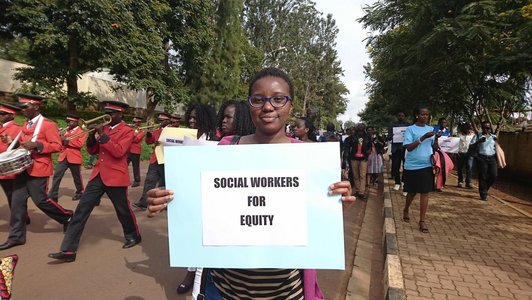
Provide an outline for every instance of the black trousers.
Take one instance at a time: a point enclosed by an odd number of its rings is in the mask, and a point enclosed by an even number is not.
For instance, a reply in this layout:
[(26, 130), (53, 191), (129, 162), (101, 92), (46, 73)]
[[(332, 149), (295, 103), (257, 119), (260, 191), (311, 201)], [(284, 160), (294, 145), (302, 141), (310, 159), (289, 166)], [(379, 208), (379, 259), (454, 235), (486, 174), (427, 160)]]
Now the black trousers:
[(159, 187), (165, 186), (165, 179), (164, 164), (159, 164), (156, 162), (150, 164), (147, 172), (142, 195), (138, 202), (141, 206), (147, 206), (147, 197), (146, 193), (150, 190), (158, 186)]
[(68, 222), (72, 215), (72, 211), (65, 209), (47, 196), (47, 189), (48, 177), (36, 177), (30, 176), (27, 172), (23, 172), (14, 179), (13, 186), (13, 190), (11, 208), (11, 214), (9, 226), (9, 234), (8, 241), (18, 243), (25, 243), (26, 239), (27, 198), (31, 197), (36, 206), (48, 216), (53, 219), (62, 224)]
[(0, 184), (6, 195), (9, 207), (11, 207), (12, 198), (13, 188), (13, 179), (1, 179), (0, 182)]
[(131, 161), (134, 177), (134, 181), (138, 183), (141, 181), (140, 172), (140, 154), (128, 153), (128, 159), (127, 157), (128, 162), (128, 166)]
[(79, 246), (79, 242), (85, 226), (92, 211), (100, 200), (105, 192), (111, 200), (118, 218), (122, 226), (123, 232), (126, 239), (135, 239), (140, 237), (136, 219), (129, 202), (127, 198), (127, 187), (112, 187), (104, 185), (99, 175), (89, 181), (75, 211), (64, 237), (61, 247), (61, 251), (68, 252), (76, 252)]
[(76, 194), (80, 194), (83, 193), (83, 185), (81, 176), (80, 169), (81, 164), (73, 164), (69, 163), (65, 158), (63, 161), (57, 162), (56, 168), (53, 176), (52, 185), (49, 192), (49, 197), (54, 200), (58, 200), (58, 190), (62, 179), (67, 169), (70, 169), (73, 179), (74, 184), (76, 188)]
[(498, 167), (497, 162), (496, 155), (490, 156), (480, 155), (480, 154), (476, 156), (477, 171), (478, 169), (479, 190), (479, 194), (482, 199), (486, 199), (488, 192), (489, 188), (493, 185), (497, 177)]
[(393, 178), (394, 178), (395, 184), (400, 184), (401, 182), (401, 177), (400, 170), (401, 166), (404, 162), (405, 156), (405, 150), (402, 146), (401, 148), (392, 153), (392, 158), (391, 156), (392, 162), (392, 166), (391, 170)]

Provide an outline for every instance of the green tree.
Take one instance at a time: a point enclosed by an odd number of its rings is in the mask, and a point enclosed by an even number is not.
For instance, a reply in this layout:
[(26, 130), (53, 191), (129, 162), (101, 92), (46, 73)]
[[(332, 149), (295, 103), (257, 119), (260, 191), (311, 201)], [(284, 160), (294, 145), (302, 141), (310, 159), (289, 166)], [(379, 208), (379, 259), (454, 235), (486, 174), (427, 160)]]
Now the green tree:
[(525, 1), (435, 1), (412, 1), (400, 2), (386, 0), (378, 2), (365, 8), (366, 15), (359, 20), (369, 29), (377, 32), (368, 39), (369, 52), (372, 61), (365, 71), (371, 81), (368, 87), (370, 101), (361, 115), (364, 119), (376, 117), (372, 110), (380, 108), (391, 114), (400, 106), (410, 111), (419, 102), (429, 105), (435, 114), (445, 116), (458, 122), (467, 120), (476, 124), (483, 119), (495, 118), (493, 123), (503, 125), (510, 112), (530, 105), (530, 100), (525, 97), (530, 88), (530, 72), (532, 64), (532, 54), (530, 50), (530, 5)]
[[(17, 78), (32, 83), (30, 89), (34, 92), (44, 91), (49, 95), (54, 95), (67, 104), (68, 110), (73, 112), (82, 100), (78, 91), (77, 82), (78, 77), (85, 72), (109, 69), (116, 79), (127, 84), (131, 89), (146, 89), (152, 101), (147, 104), (153, 109), (158, 102), (169, 105), (183, 100), (188, 93), (183, 82), (188, 70), (183, 68), (201, 65), (203, 44), (209, 43), (210, 31), (209, 23), (210, 1), (177, 1), (123, 0), (117, 1), (99, 0), (77, 1), (60, 1), (56, 0), (41, 2), (22, 0), (2, 0), (0, 6), (5, 8), (0, 26), (3, 30), (3, 36), (26, 38), (29, 42), (28, 63), (34, 67), (19, 70)], [(65, 83), (67, 87), (67, 94), (63, 95), (62, 88)], [(175, 54), (170, 54), (170, 49), (174, 50)]]
[(344, 96), (349, 92), (341, 81), (343, 73), (335, 48), (338, 30), (334, 20), (331, 15), (324, 17), (316, 10), (315, 5), (312, 1), (250, 0), (246, 0), (244, 11), (244, 25), (251, 44), (261, 50), (264, 54), (263, 66), (273, 66), (282, 68), (294, 79), (296, 98), (294, 103), (296, 115), (304, 115), (306, 111), (310, 107), (318, 111), (316, 123), (317, 128), (324, 128), (328, 122), (336, 122), (337, 115), (345, 111), (347, 100)]

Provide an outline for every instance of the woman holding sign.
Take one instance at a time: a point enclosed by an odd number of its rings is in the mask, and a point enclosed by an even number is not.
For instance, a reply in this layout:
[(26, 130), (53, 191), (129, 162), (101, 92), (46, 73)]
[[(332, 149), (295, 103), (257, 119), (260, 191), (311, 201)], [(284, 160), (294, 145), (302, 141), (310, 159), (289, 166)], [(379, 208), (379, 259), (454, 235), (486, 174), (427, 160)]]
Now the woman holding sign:
[[(207, 276), (202, 291), (206, 299), (242, 298), (261, 299), (270, 299), (282, 297), (284, 299), (323, 299), (321, 292), (316, 287), (316, 273), (311, 270), (304, 271), (293, 269), (211, 269), (203, 276)], [(285, 126), (293, 108), (292, 103), (294, 94), (292, 81), (287, 74), (277, 68), (266, 68), (259, 72), (250, 83), (248, 102), (252, 120), (256, 127), (256, 133), (240, 137), (227, 136), (220, 141), (219, 145), (238, 144), (258, 144), (297, 143), (301, 141), (285, 136)], [(149, 191), (148, 217), (154, 217), (166, 208), (167, 202), (173, 199), (173, 190), (154, 190)], [(351, 193), (350, 183), (346, 181), (331, 184), (329, 192), (330, 195), (341, 195), (344, 206), (351, 206), (356, 199)]]

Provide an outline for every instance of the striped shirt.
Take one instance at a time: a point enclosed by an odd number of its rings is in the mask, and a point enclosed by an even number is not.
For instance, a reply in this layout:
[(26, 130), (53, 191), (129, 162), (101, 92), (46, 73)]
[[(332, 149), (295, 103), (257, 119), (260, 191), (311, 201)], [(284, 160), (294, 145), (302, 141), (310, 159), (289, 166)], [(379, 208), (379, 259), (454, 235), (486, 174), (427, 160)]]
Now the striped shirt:
[(215, 285), (224, 299), (293, 299), (304, 300), (304, 295), (302, 277), (301, 271), (296, 269), (213, 269), (211, 274)]

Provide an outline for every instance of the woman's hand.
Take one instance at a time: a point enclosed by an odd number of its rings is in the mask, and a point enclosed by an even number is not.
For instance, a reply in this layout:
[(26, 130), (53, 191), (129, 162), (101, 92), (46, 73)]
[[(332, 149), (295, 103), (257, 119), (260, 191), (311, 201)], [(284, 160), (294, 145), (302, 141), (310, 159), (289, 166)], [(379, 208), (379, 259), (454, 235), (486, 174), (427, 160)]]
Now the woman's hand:
[(432, 131), (425, 133), (422, 137), (422, 138), (420, 139), (425, 140), (433, 136), (434, 134), (435, 136), (435, 132), (433, 131)]
[(149, 217), (154, 217), (156, 216), (167, 207), (167, 203), (173, 199), (174, 192), (170, 190), (162, 189), (152, 189), (147, 192), (148, 216)]
[(350, 182), (348, 181), (341, 181), (333, 184), (329, 186), (329, 190), (328, 194), (331, 195), (338, 195), (338, 194), (342, 195), (341, 199), (344, 208), (349, 208), (353, 205), (356, 200), (356, 197), (352, 195), (352, 191)]

